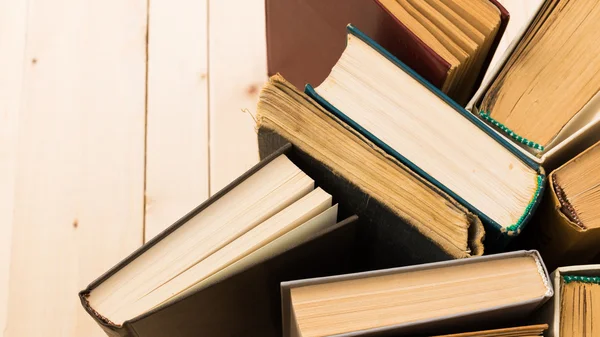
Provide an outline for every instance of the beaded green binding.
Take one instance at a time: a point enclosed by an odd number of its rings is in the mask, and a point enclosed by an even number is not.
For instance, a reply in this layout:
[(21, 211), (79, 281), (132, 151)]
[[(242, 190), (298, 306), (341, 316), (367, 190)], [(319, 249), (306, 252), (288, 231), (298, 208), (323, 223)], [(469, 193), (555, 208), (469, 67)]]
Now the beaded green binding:
[(516, 223), (506, 228), (510, 236), (511, 232), (516, 232), (516, 235), (520, 233), (521, 228), (520, 228), (523, 222), (531, 212), (531, 211), (535, 204), (540, 194), (541, 189), (543, 184), (544, 176), (539, 174), (537, 177), (537, 183), (536, 190), (532, 198), (526, 208), (524, 213), (521, 216)]
[(564, 283), (567, 284), (573, 282), (587, 283), (594, 284), (600, 284), (600, 277), (598, 276), (592, 276), (594, 277), (586, 276), (566, 275), (564, 275), (563, 278)]
[(489, 113), (483, 111), (479, 111), (480, 117), (501, 130), (511, 137), (513, 139), (525, 145), (540, 151), (544, 151), (544, 146), (541, 145), (522, 137), (518, 135), (513, 131), (501, 123), (492, 118)]

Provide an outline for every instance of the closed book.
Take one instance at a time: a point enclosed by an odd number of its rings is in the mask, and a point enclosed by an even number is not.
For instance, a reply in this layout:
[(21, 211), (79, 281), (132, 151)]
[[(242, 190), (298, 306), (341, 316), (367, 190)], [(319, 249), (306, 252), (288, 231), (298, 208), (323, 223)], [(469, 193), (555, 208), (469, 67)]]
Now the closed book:
[(299, 167), (313, 177), (318, 185), (340, 197), (341, 210), (345, 205), (362, 219), (358, 231), (361, 238), (359, 256), (364, 270), (482, 255), (483, 224), (477, 217), (438, 188), (413, 172), (405, 165), (387, 154), (366, 138), (323, 108), (280, 76), (273, 76), (261, 91), (257, 111), (258, 144), (261, 158), (268, 156), (287, 141), (293, 145), (289, 158)]
[(600, 253), (600, 222), (598, 218), (600, 207), (600, 200), (597, 196), (600, 191), (598, 184), (600, 183), (600, 143), (597, 143), (576, 157), (550, 173), (548, 190), (538, 213), (535, 217), (531, 227), (524, 236), (524, 242), (539, 250), (550, 268), (581, 263), (590, 263), (592, 259)]
[(486, 228), (486, 247), (499, 251), (525, 227), (541, 199), (545, 183), (544, 169), (521, 153), (491, 130), (481, 121), (456, 103), (355, 27), (348, 25), (348, 46), (326, 80), (317, 87), (306, 85), (306, 93), (342, 121), (352, 127), (384, 151), (445, 192), (481, 218)]
[[(350, 23), (354, 24), (438, 88), (451, 91), (451, 87), (465, 87), (465, 95), (470, 96), (478, 85), (494, 53), (509, 20), (509, 13), (495, 0), (473, 0), (469, 2), (393, 0), (302, 0), (284, 1), (266, 0), (267, 51), (269, 76), (280, 73), (297, 87), (302, 87), (307, 83), (317, 84), (324, 80), (344, 48), (345, 26)], [(489, 15), (496, 16), (496, 21), (491, 25), (480, 17)], [(473, 68), (469, 75), (461, 76), (463, 68)], [(458, 84), (463, 77), (469, 79), (463, 84)]]
[(507, 253), (405, 267), (285, 282), (281, 283), (282, 303), (283, 337), (304, 336), (407, 336), (437, 334), (453, 330), (463, 331), (465, 327), (482, 328), (492, 325), (507, 324), (527, 317), (554, 295), (549, 276), (537, 251), (518, 251)]
[[(595, 59), (597, 52), (588, 47), (596, 42), (589, 32), (597, 29), (590, 26), (598, 22), (597, 12), (589, 10), (595, 6), (595, 1), (541, 1), (536, 13), (522, 30), (517, 33), (514, 40), (500, 59), (490, 70), (482, 84), (467, 106), (469, 110), (486, 122), (488, 126), (503, 137), (525, 155), (549, 171), (554, 170), (584, 150), (600, 140), (600, 97), (598, 93), (597, 72), (590, 68), (597, 65)], [(544, 55), (552, 55), (552, 61), (547, 63)], [(571, 53), (575, 49), (583, 52)]]
[[(596, 324), (600, 319), (600, 277), (600, 265), (575, 265), (571, 266), (564, 266), (556, 269), (550, 276), (554, 290), (554, 297), (545, 304), (536, 314), (538, 321), (548, 322), (549, 328), (547, 336), (552, 337), (595, 336), (600, 333), (600, 328)], [(574, 298), (571, 290), (578, 290), (582, 295), (578, 298)], [(565, 293), (565, 286), (568, 284), (580, 289), (568, 289), (569, 293)]]
[[(303, 277), (323, 276), (354, 270), (352, 258), (356, 240), (357, 217), (352, 215), (338, 223), (336, 218), (337, 206), (329, 207), (331, 200), (319, 187), (312, 189), (312, 180), (298, 169), (285, 157), (291, 146), (287, 146), (278, 150), (144, 245), (93, 282), (79, 294), (82, 305), (88, 313), (109, 336), (131, 337), (206, 336), (279, 336), (281, 330), (279, 282)], [(296, 223), (296, 227), (278, 236), (268, 236), (269, 241), (255, 241), (273, 229), (264, 225), (279, 226), (285, 223), (291, 209), (303, 211), (311, 197), (325, 195), (325, 211), (311, 218), (304, 216)], [(181, 269), (173, 269), (188, 259), (193, 252), (212, 246), (215, 239), (234, 229), (244, 216), (245, 211), (251, 212), (251, 218), (262, 217), (253, 228), (246, 227), (241, 233), (199, 260)], [(206, 270), (214, 271), (207, 279), (189, 278), (181, 289), (172, 286), (166, 289), (168, 300), (142, 307), (143, 301), (184, 276), (202, 266)], [(261, 215), (255, 210), (272, 201), (282, 209), (269, 216)], [(221, 222), (225, 224), (209, 235), (196, 236), (197, 232)], [(250, 199), (258, 193), (262, 198), (248, 208), (241, 199)], [(289, 194), (295, 200), (288, 206), (282, 205)], [(303, 191), (299, 196), (295, 191), (301, 186)], [(228, 249), (233, 255), (221, 254)], [(175, 275), (164, 274), (172, 269)], [(280, 177), (285, 171), (292, 174)], [(223, 209), (227, 212), (219, 214), (218, 209)], [(274, 183), (278, 188), (270, 190)]]

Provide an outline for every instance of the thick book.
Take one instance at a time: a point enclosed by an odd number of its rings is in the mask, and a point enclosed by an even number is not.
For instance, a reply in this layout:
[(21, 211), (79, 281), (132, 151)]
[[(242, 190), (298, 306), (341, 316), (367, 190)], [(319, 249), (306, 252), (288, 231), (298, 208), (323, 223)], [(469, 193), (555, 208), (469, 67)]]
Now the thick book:
[(505, 56), (493, 69), (467, 107), (496, 131), (512, 143), (515, 148), (550, 171), (558, 167), (600, 139), (600, 80), (597, 74), (597, 51), (589, 46), (596, 46), (593, 34), (600, 14), (595, 7), (595, 1), (551, 1), (544, 1), (528, 26), (519, 33), (516, 42), (509, 47)]
[(285, 154), (292, 148), (288, 145), (277, 151), (137, 250), (91, 284), (79, 294), (83, 307), (109, 336), (133, 337), (192, 336), (279, 336), (281, 332), (279, 282), (303, 277), (313, 277), (352, 271), (358, 218), (353, 215), (338, 223), (338, 206), (333, 204), (332, 197), (320, 187), (315, 188), (313, 180), (293, 164)]
[(550, 268), (581, 263), (588, 263), (600, 253), (600, 142), (591, 147), (559, 168), (551, 172), (549, 176), (549, 187), (538, 213), (535, 217), (531, 227), (525, 235), (529, 244), (539, 250)]
[(344, 48), (343, 40), (346, 25), (351, 23), (358, 27), (433, 84), (463, 102), (472, 95), (482, 78), (509, 20), (509, 13), (495, 0), (439, 1), (387, 0), (298, 0), (288, 1), (266, 0), (267, 51), (269, 76), (280, 73), (298, 88), (308, 83), (318, 84), (325, 78)]
[(545, 184), (544, 169), (523, 155), (492, 131), (482, 122), (429, 83), (367, 36), (352, 25), (348, 25), (347, 47), (325, 81), (315, 88), (308, 84), (305, 92), (329, 111), (386, 152), (438, 187), (480, 217), (486, 226), (488, 247), (502, 248), (523, 229), (539, 203)]
[(293, 145), (289, 158), (300, 168), (314, 178), (318, 185), (335, 195), (344, 196), (340, 204), (351, 208), (362, 220), (358, 231), (361, 241), (359, 257), (365, 270), (468, 257), (483, 254), (483, 226), (479, 218), (431, 183), (411, 171), (408, 167), (389, 155), (322, 107), (280, 76), (273, 76), (261, 91), (257, 108), (257, 122), (259, 150), (261, 158), (269, 155), (287, 141)]
[(596, 323), (600, 322), (600, 265), (577, 265), (560, 267), (552, 273), (551, 278), (555, 296), (544, 305), (542, 309), (536, 315), (538, 320), (549, 323), (548, 337), (600, 336), (600, 326)]
[(526, 317), (552, 297), (553, 291), (548, 274), (537, 251), (519, 251), (514, 252), (406, 267), (285, 282), (281, 283), (283, 332), (284, 337), (355, 336), (404, 335), (409, 336), (431, 334), (470, 327), (482, 327), (501, 324)]

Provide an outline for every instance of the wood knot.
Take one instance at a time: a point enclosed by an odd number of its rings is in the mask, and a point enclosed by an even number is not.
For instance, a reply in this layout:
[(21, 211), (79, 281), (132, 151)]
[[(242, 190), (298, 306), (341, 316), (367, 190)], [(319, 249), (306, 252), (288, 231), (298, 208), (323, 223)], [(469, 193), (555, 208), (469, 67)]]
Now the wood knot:
[(78, 221), (76, 218), (73, 222), (72, 226), (74, 227), (72, 228), (76, 228), (74, 229), (78, 228)]
[(38, 62), (37, 58), (32, 58), (31, 62), (33, 65), (37, 64), (37, 60)]
[(249, 85), (246, 91), (248, 95), (253, 96), (257, 94), (258, 92), (258, 86), (255, 84)]

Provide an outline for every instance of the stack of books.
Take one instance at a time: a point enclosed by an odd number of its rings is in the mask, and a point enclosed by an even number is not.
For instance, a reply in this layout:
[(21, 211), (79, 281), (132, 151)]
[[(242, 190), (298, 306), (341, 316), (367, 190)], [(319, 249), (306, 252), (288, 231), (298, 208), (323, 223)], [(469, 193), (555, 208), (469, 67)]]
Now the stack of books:
[[(600, 336), (600, 265), (587, 264), (600, 257), (600, 72), (600, 45), (596, 43), (600, 28), (600, 7), (595, 0), (541, 0), (536, 12), (504, 51), (498, 48), (511, 14), (495, 0), (266, 0), (269, 80), (262, 89), (256, 111), (260, 163), (132, 254), (78, 294), (85, 309), (109, 336), (146, 337), (173, 336), (522, 336)], [(500, 60), (493, 68), (488, 67), (493, 56)]]

